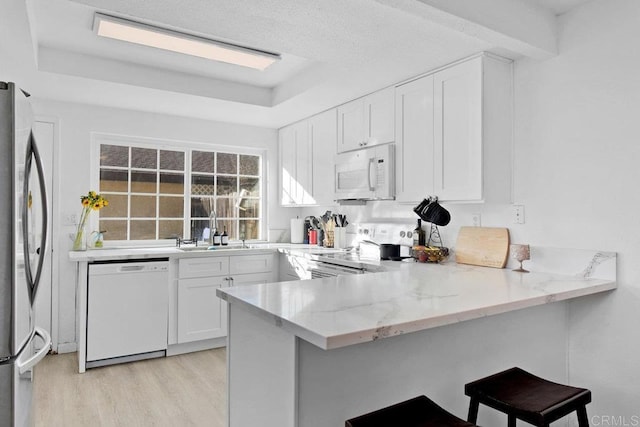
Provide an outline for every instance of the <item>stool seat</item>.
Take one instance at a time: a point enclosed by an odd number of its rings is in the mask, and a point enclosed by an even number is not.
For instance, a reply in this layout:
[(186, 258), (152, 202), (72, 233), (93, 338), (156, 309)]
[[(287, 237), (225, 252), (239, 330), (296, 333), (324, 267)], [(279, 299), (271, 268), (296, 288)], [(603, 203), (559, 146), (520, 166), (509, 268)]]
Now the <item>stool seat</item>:
[(552, 382), (533, 375), (519, 368), (515, 367), (510, 369), (470, 383), (465, 385), (465, 394), (471, 397), (468, 420), (476, 423), (478, 404), (481, 403), (509, 415), (509, 426), (515, 426), (515, 418), (520, 419), (537, 426), (547, 426), (552, 422), (576, 410), (581, 427), (588, 426), (586, 415), (586, 404), (591, 403), (591, 392), (587, 389), (569, 386)]
[(345, 427), (388, 427), (392, 426), (397, 427), (477, 427), (473, 424), (465, 421), (451, 414), (423, 395), (349, 420), (345, 422)]

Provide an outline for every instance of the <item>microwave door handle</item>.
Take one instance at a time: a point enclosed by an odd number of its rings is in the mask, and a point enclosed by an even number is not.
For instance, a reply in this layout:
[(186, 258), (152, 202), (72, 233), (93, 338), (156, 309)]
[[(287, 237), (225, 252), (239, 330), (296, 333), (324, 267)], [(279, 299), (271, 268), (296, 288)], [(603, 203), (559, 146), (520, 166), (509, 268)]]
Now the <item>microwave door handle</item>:
[(373, 157), (369, 159), (368, 170), (368, 182), (369, 190), (373, 192), (374, 190), (375, 192), (375, 186), (372, 184), (376, 178), (375, 179), (375, 175), (372, 180), (372, 171), (375, 172), (374, 168), (372, 166), (376, 165), (375, 164), (375, 158)]

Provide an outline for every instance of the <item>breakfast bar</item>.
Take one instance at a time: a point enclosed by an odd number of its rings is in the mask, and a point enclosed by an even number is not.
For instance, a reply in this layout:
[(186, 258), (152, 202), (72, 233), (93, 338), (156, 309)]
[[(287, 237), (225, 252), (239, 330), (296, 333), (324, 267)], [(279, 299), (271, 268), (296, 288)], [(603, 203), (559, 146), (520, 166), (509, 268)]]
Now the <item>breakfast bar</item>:
[[(553, 256), (542, 273), (545, 256), (540, 252), (540, 271), (524, 274), (509, 270), (454, 264), (428, 264), (402, 263), (392, 271), (360, 275), (219, 289), (217, 294), (228, 302), (228, 382), (229, 426), (272, 425), (291, 427), (340, 426), (347, 419), (424, 393), (456, 415), (465, 418), (468, 402), (463, 392), (464, 383), (515, 365), (558, 382), (568, 382), (567, 362), (572, 322), (571, 300), (577, 298), (602, 298), (615, 287), (615, 254), (597, 252), (586, 255), (584, 266), (568, 261), (563, 265), (569, 270), (559, 274)], [(477, 423), (483, 425), (502, 425), (505, 421), (495, 414), (481, 412)]]

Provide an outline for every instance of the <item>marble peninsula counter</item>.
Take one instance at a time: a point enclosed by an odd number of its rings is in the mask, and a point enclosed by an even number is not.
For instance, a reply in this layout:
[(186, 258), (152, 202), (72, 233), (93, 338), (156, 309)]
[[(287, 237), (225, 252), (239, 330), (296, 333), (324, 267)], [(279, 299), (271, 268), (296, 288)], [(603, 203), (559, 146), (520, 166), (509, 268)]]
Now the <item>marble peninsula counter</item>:
[[(517, 273), (510, 270), (468, 266), (451, 263), (441, 265), (401, 263), (392, 271), (304, 281), (219, 289), (217, 294), (228, 302), (229, 426), (268, 425), (309, 427), (343, 425), (347, 419), (424, 393), (460, 417), (465, 416), (468, 403), (463, 392), (464, 383), (513, 366), (519, 366), (560, 382), (568, 382), (567, 367), (572, 299), (605, 292), (616, 288), (615, 271), (615, 254), (599, 252), (580, 252), (578, 258), (584, 258), (584, 264), (568, 258), (565, 267), (578, 270), (570, 273), (547, 272)], [(501, 425), (503, 421), (481, 411), (479, 423), (483, 425)], [(550, 271), (556, 271), (557, 258), (551, 249), (548, 266)], [(539, 252), (539, 268), (543, 267), (545, 256)]]

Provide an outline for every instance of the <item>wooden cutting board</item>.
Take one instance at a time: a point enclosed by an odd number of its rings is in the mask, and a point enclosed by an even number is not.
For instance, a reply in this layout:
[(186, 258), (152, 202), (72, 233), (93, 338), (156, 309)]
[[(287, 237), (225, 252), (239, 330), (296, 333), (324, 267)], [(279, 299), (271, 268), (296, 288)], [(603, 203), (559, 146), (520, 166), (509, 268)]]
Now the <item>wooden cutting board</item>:
[(509, 230), (505, 228), (479, 227), (461, 227), (459, 232), (455, 249), (456, 259), (457, 263), (491, 267), (498, 268), (504, 268), (506, 264), (510, 244)]

